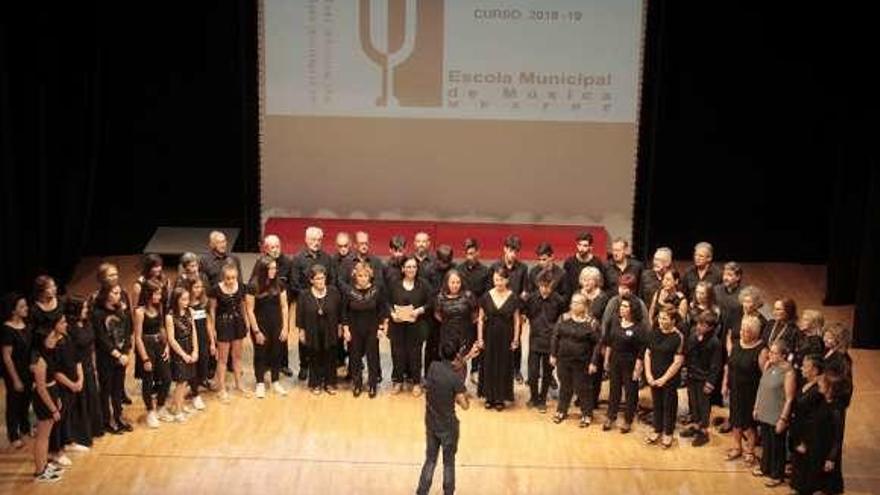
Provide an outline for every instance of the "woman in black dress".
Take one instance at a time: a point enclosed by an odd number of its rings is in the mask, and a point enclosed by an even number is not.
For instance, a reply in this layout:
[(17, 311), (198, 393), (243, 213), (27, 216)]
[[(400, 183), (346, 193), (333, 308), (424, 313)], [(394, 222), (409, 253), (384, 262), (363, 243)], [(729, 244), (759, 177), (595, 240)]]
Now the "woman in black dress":
[(628, 433), (631, 429), (638, 402), (638, 383), (643, 371), (643, 357), (648, 335), (643, 323), (643, 317), (640, 313), (640, 306), (631, 301), (634, 296), (621, 297), (618, 318), (612, 318), (609, 330), (603, 337), (603, 341), (605, 369), (609, 371), (610, 381), (608, 415), (602, 430), (611, 430), (617, 418), (622, 393), (625, 389), (626, 399), (626, 407), (624, 413), (624, 425), (620, 428), (621, 433)]
[[(369, 263), (359, 262), (354, 265), (352, 277), (353, 284), (345, 289), (343, 296), (344, 309), (342, 318), (344, 339), (349, 344), (349, 373), (353, 381), (353, 395), (358, 398), (363, 390), (363, 359), (366, 355), (368, 368), (368, 396), (373, 399), (377, 393), (377, 386), (381, 372), (379, 356), (379, 335), (387, 332), (388, 320), (388, 308), (382, 289), (373, 283), (375, 275)], [(397, 280), (391, 280), (392, 285)]]
[(261, 256), (256, 263), (245, 300), (252, 328), (254, 351), (253, 357), (256, 380), (256, 398), (265, 398), (266, 390), (265, 378), (268, 371), (270, 374), (271, 386), (274, 392), (280, 396), (287, 396), (287, 391), (279, 381), (282, 364), (282, 356), (287, 350), (288, 328), (288, 303), (287, 292), (278, 277), (277, 260), (268, 256)]
[(96, 358), (101, 397), (102, 414), (105, 432), (116, 434), (132, 431), (132, 427), (123, 419), (122, 399), (124, 391), (125, 369), (129, 362), (129, 354), (132, 348), (132, 329), (130, 309), (123, 300), (123, 292), (120, 285), (104, 285), (98, 292), (92, 314), (92, 320), (95, 325), (96, 343)]
[(311, 287), (299, 293), (296, 309), (296, 320), (300, 341), (308, 347), (310, 355), (309, 386), (315, 395), (320, 394), (322, 390), (329, 395), (335, 395), (336, 381), (336, 351), (337, 339), (342, 335), (341, 323), (342, 300), (337, 288), (327, 283), (327, 270), (323, 265), (315, 264), (308, 270)]
[(505, 401), (514, 402), (514, 378), (512, 361), (513, 351), (520, 346), (520, 298), (508, 288), (509, 270), (502, 264), (497, 264), (492, 271), (493, 288), (486, 292), (480, 299), (477, 332), (477, 343), (483, 354), (477, 395), (484, 398), (487, 409), (493, 407), (499, 411), (504, 409)]
[(50, 453), (62, 447), (52, 440), (55, 425), (61, 420), (62, 406), (55, 377), (58, 366), (58, 359), (56, 353), (56, 344), (62, 337), (61, 333), (66, 331), (66, 321), (60, 314), (45, 323), (50, 325), (47, 332), (34, 335), (34, 343), (30, 361), (30, 368), (34, 384), (34, 412), (37, 420), (36, 435), (34, 448), (35, 470), (34, 476), (37, 482), (54, 482), (60, 479), (63, 466), (49, 460)]
[(30, 320), (35, 332), (44, 335), (49, 332), (51, 323), (57, 320), (63, 313), (63, 306), (57, 296), (57, 286), (53, 278), (45, 275), (41, 275), (36, 278), (34, 282), (33, 295), (33, 303), (29, 309)]
[(217, 350), (213, 320), (208, 309), (209, 305), (208, 300), (206, 283), (200, 278), (189, 280), (185, 286), (190, 296), (190, 308), (196, 330), (196, 339), (198, 347), (198, 360), (196, 364), (196, 379), (191, 383), (190, 392), (193, 407), (197, 410), (205, 410), (205, 405), (199, 392), (199, 388), (211, 389), (209, 381), (213, 376), (216, 366), (215, 358)]
[[(751, 316), (744, 316), (741, 323), (738, 341), (734, 343), (725, 372), (723, 387), (724, 393), (729, 395), (730, 424), (733, 432), (734, 447), (728, 450), (726, 458), (731, 461), (743, 456), (746, 466), (753, 466), (756, 460), (754, 452), (756, 436), (756, 422), (753, 415), (755, 402), (762, 373), (768, 358), (768, 350), (760, 338), (762, 325), (758, 318)], [(748, 443), (748, 449), (744, 450), (743, 435)]]
[(422, 393), (422, 369), (423, 349), (428, 330), (426, 319), (431, 310), (432, 301), (430, 285), (419, 276), (419, 265), (415, 257), (408, 257), (403, 264), (403, 278), (389, 287), (390, 325), (391, 351), (393, 364), (392, 377), (392, 395), (401, 393), (405, 381), (412, 383), (412, 394), (419, 397)]
[(593, 399), (591, 375), (597, 374), (597, 363), (601, 356), (601, 334), (599, 322), (589, 310), (585, 296), (576, 293), (572, 296), (569, 312), (561, 317), (555, 326), (551, 340), (550, 361), (557, 369), (560, 390), (558, 406), (553, 421), (559, 425), (566, 417), (573, 394), (577, 394), (581, 410), (580, 427), (584, 428), (590, 425), (592, 421)]
[(791, 412), (791, 426), (789, 434), (789, 444), (791, 448), (791, 486), (794, 491), (811, 495), (822, 488), (824, 456), (820, 451), (817, 444), (819, 430), (818, 414), (825, 399), (819, 389), (819, 378), (825, 371), (824, 363), (820, 354), (813, 354), (804, 357), (800, 370), (803, 384), (797, 390)]
[(210, 318), (215, 324), (217, 348), (217, 363), (215, 371), (220, 401), (225, 404), (230, 400), (226, 385), (226, 368), (227, 360), (231, 354), (235, 388), (246, 398), (250, 398), (250, 392), (245, 389), (242, 383), (241, 357), (243, 341), (248, 333), (248, 325), (245, 318), (246, 311), (245, 302), (245, 295), (246, 291), (244, 284), (240, 283), (238, 269), (235, 264), (230, 263), (223, 266), (221, 272), (221, 280), (213, 286), (209, 294), (210, 300)]
[(73, 451), (88, 451), (87, 447), (83, 445), (74, 445), (74, 439), (72, 425), (74, 405), (78, 400), (84, 384), (83, 371), (75, 343), (69, 333), (77, 323), (82, 313), (75, 313), (63, 315), (66, 323), (62, 328), (57, 328), (59, 338), (56, 344), (57, 367), (55, 377), (59, 385), (59, 397), (62, 403), (61, 419), (55, 426), (58, 431), (58, 436), (62, 449), (54, 460), (65, 466), (70, 464), (70, 460), (62, 453), (66, 450)]
[[(826, 377), (835, 377), (832, 398), (830, 405), (835, 409), (837, 418), (839, 418), (839, 431), (836, 435), (836, 439), (842, 442), (845, 430), (847, 411), (850, 405), (853, 393), (853, 383), (852, 360), (847, 351), (850, 340), (850, 331), (838, 323), (828, 326), (824, 333), (823, 339), (825, 349), (824, 360)], [(833, 466), (828, 475), (825, 493), (835, 494), (844, 492), (844, 482), (842, 474), (842, 444), (832, 451), (834, 455), (831, 459)]]
[(470, 349), (477, 337), (474, 333), (476, 319), (478, 315), (477, 302), (472, 292), (464, 287), (462, 276), (456, 269), (450, 269), (445, 276), (435, 306), (434, 313), (435, 317), (440, 323), (440, 346), (445, 342), (451, 342), (458, 348)]
[[(165, 313), (162, 301), (162, 286), (153, 281), (146, 281), (142, 292), (144, 303), (133, 311), (133, 325), (136, 361), (135, 377), (142, 380), (142, 398), (147, 412), (146, 423), (151, 428), (159, 428), (159, 420), (169, 422), (174, 419), (165, 406), (171, 384), (170, 352), (165, 324)], [(153, 400), (154, 393), (157, 397)]]
[(650, 334), (644, 359), (646, 379), (651, 391), (653, 406), (653, 432), (645, 439), (648, 444), (655, 444), (659, 439), (663, 448), (668, 449), (672, 444), (678, 405), (678, 396), (677, 391), (680, 381), (680, 370), (684, 360), (684, 339), (677, 327), (679, 323), (680, 309), (668, 303), (660, 308), (657, 317), (657, 328)]
[(143, 306), (146, 302), (145, 293), (145, 283), (152, 282), (158, 285), (161, 289), (161, 304), (164, 308), (167, 303), (171, 288), (171, 281), (164, 275), (163, 268), (163, 262), (161, 256), (154, 254), (146, 254), (141, 261), (141, 272), (139, 276), (133, 284), (131, 296), (135, 307)]
[(169, 303), (169, 311), (165, 318), (165, 327), (171, 354), (171, 373), (175, 386), (172, 399), (172, 411), (176, 422), (184, 422), (193, 410), (184, 405), (184, 400), (188, 384), (192, 390), (197, 390), (197, 383), (196, 364), (198, 360), (198, 338), (192, 313), (190, 309), (190, 294), (184, 287), (177, 287), (172, 292)]
[(796, 369), (800, 369), (804, 357), (815, 354), (822, 356), (825, 352), (823, 338), (825, 323), (824, 316), (820, 311), (811, 309), (806, 309), (802, 311), (797, 324), (799, 330), (795, 339), (794, 353), (792, 359), (792, 363)]
[(69, 341), (72, 346), (73, 360), (81, 366), (82, 378), (80, 389), (74, 396), (74, 400), (69, 405), (70, 413), (69, 420), (71, 439), (74, 443), (72, 447), (74, 451), (86, 451), (93, 443), (93, 438), (103, 433), (103, 421), (100, 405), (100, 393), (98, 385), (95, 362), (95, 334), (88, 317), (88, 308), (83, 298), (71, 297), (65, 303), (65, 316), (68, 322)]
[(21, 439), (32, 432), (29, 417), (29, 412), (33, 394), (32, 385), (32, 375), (30, 371), (30, 357), (33, 328), (27, 323), (28, 307), (26, 299), (22, 294), (11, 294), (4, 299), (3, 314), (3, 326), (0, 335), (0, 348), (2, 346), (3, 372), (6, 394), (5, 412), (7, 437), (14, 448), (19, 449), (25, 445)]

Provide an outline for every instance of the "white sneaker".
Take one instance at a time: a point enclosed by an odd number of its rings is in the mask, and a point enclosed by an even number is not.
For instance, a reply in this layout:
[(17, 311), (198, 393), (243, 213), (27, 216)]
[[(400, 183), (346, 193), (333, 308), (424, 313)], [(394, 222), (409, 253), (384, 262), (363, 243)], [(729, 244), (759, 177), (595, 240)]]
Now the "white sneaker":
[(53, 459), (54, 462), (62, 466), (67, 467), (71, 466), (73, 464), (71, 459), (64, 454), (61, 454), (61, 455)]
[(181, 412), (176, 414), (173, 417), (174, 421), (178, 423), (183, 423), (187, 421), (187, 415)]
[(287, 396), (287, 391), (283, 386), (281, 383), (276, 381), (277, 382), (273, 382), (272, 386), (274, 393), (275, 393), (282, 396)]
[(158, 415), (158, 419), (163, 422), (173, 422), (174, 420), (174, 416), (168, 411), (167, 407), (163, 407), (159, 410)]
[(262, 399), (265, 398), (266, 394), (265, 384), (261, 382), (256, 385), (256, 388), (255, 395), (258, 399)]
[(77, 443), (73, 443), (66, 446), (65, 449), (66, 452), (80, 453), (89, 452), (90, 448), (86, 446)]
[(64, 472), (65, 468), (59, 464), (53, 461), (48, 461), (45, 470), (60, 474)]
[(146, 422), (148, 427), (154, 429), (159, 428), (160, 425), (158, 417), (155, 411), (148, 411), (146, 418)]
[(205, 409), (206, 407), (201, 397), (202, 396), (196, 396), (192, 401), (192, 405), (197, 411), (201, 411)]
[(34, 481), (38, 483), (53, 483), (61, 480), (61, 473), (51, 470), (47, 468), (43, 472), (36, 476), (35, 474)]

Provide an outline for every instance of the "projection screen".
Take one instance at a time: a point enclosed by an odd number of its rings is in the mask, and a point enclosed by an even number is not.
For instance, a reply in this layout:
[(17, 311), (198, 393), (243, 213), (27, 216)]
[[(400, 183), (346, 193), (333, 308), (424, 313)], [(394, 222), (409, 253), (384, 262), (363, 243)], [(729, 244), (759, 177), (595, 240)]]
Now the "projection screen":
[(645, 5), (637, 0), (263, 0), (260, 14), (262, 211), (267, 216), (523, 222), (604, 225), (612, 235), (628, 235), (631, 230)]

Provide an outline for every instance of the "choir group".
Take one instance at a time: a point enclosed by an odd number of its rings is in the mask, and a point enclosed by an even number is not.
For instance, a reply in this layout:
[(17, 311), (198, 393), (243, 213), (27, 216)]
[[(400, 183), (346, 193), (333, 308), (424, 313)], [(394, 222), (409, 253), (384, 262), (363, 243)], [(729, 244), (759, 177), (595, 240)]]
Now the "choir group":
[[(305, 231), (305, 246), (295, 256), (284, 255), (278, 236), (269, 235), (247, 283), (221, 232), (212, 232), (207, 255), (183, 254), (176, 278), (166, 276), (161, 256), (145, 255), (138, 278), (128, 291), (120, 285), (118, 267), (104, 262), (97, 271), (97, 290), (88, 297), (60, 296), (51, 276), (37, 277), (31, 295), (8, 294), (3, 309), (2, 347), (7, 436), (16, 449), (31, 435), (38, 482), (58, 481), (72, 462), (65, 452), (87, 452), (95, 437), (133, 431), (123, 412), (130, 400), (123, 385), (131, 360), (147, 413), (145, 427), (159, 428), (162, 423), (181, 422), (207, 408), (201, 392), (211, 392), (219, 404), (229, 404), (234, 396), (264, 398), (267, 394), (288, 395), (280, 375), (293, 376), (288, 363), (289, 340), (298, 340), (299, 378), (313, 394), (337, 394), (337, 380), (349, 381), (352, 395), (376, 398), (383, 375), (379, 355), (379, 339), (389, 338), (392, 362), (390, 394), (423, 395), (425, 374), (444, 346), (454, 345), (467, 365), (460, 372), (472, 382), (487, 408), (501, 411), (513, 405), (515, 384), (527, 382), (530, 408), (546, 414), (549, 399), (556, 399), (551, 421), (564, 424), (574, 401), (579, 427), (589, 427), (605, 402), (601, 430), (627, 434), (640, 417), (651, 425), (645, 444), (673, 447), (675, 429), (696, 448), (710, 443), (710, 425), (733, 438), (725, 459), (744, 463), (771, 488), (788, 481), (796, 493), (842, 493), (841, 454), (846, 413), (852, 394), (852, 363), (847, 353), (848, 333), (841, 325), (826, 325), (820, 311), (798, 311), (794, 300), (783, 296), (764, 309), (761, 290), (743, 283), (743, 269), (734, 261), (717, 268), (710, 243), (697, 243), (691, 264), (683, 273), (675, 270), (669, 248), (658, 248), (647, 266), (632, 257), (626, 239), (614, 239), (607, 261), (593, 255), (593, 237), (587, 232), (574, 239), (575, 252), (558, 265), (551, 245), (540, 243), (531, 268), (519, 259), (521, 241), (513, 234), (504, 241), (502, 258), (487, 266), (479, 260), (479, 241), (469, 238), (463, 245), (464, 260), (456, 265), (450, 245), (432, 249), (428, 233), (415, 234), (410, 251), (406, 237), (393, 236), (385, 261), (372, 253), (368, 233), (338, 234), (332, 255), (322, 250), (323, 231), (312, 226)], [(243, 346), (252, 345), (256, 387), (246, 387), (241, 363)], [(679, 416), (679, 389), (686, 389), (686, 414)], [(639, 402), (639, 389), (650, 388), (650, 401)], [(523, 347), (527, 347), (526, 380), (523, 376)], [(600, 401), (600, 390), (608, 379), (608, 394)]]

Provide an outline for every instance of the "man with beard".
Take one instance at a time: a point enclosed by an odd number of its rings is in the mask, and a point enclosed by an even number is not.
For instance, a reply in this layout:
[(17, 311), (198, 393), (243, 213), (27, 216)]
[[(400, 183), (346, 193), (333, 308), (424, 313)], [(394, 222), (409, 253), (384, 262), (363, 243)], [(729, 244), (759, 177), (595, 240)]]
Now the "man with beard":
[(588, 232), (581, 232), (576, 238), (576, 250), (575, 254), (569, 257), (564, 261), (563, 266), (566, 275), (565, 280), (566, 296), (566, 300), (569, 300), (572, 294), (578, 291), (580, 286), (579, 280), (581, 272), (586, 266), (592, 266), (598, 269), (600, 273), (604, 274), (605, 270), (603, 264), (593, 253), (593, 246), (594, 240), (592, 234)]

